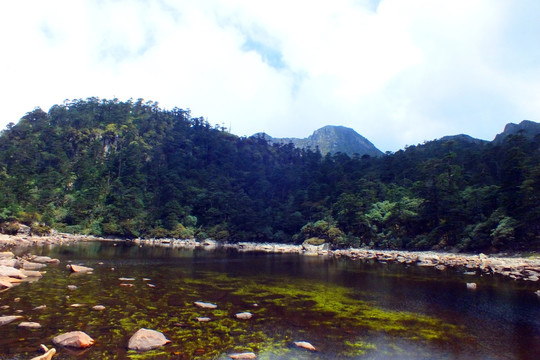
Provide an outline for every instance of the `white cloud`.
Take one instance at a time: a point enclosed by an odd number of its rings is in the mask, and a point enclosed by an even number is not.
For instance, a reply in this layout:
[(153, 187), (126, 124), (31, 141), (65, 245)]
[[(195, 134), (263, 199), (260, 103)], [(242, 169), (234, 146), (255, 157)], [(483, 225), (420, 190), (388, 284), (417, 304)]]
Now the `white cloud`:
[(524, 0), (517, 5), (503, 0), (405, 1), (398, 0), (274, 1), (225, 0), (88, 1), (29, 1), (3, 2), (0, 6), (0, 30), (4, 35), (0, 71), (3, 104), (0, 114), (0, 126), (17, 119), (38, 105), (45, 109), (68, 98), (143, 98), (157, 101), (164, 107), (191, 108), (194, 115), (207, 117), (211, 123), (232, 125), (233, 132), (244, 136), (263, 130), (274, 136), (306, 136), (319, 127), (329, 124), (340, 124), (354, 128), (385, 151), (454, 133), (466, 133), (490, 139), (508, 122), (524, 119), (540, 120), (540, 52), (535, 43), (540, 25), (532, 25), (533, 13), (540, 8), (533, 0)]

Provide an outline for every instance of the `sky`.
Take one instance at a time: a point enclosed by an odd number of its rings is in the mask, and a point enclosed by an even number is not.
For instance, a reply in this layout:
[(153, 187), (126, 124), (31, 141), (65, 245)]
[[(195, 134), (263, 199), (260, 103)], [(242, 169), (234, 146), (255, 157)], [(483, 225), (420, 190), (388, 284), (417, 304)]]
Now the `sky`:
[(341, 125), (352, 128), (367, 138), (382, 151), (394, 151), (448, 135), (465, 134), (490, 141), (510, 122), (518, 123), (525, 119), (540, 122), (540, 0), (271, 0), (36, 0), (0, 1), (0, 94), (0, 130), (39, 106), (45, 111), (67, 99), (99, 98), (124, 100), (141, 98), (158, 102), (162, 109), (190, 109), (193, 116), (206, 118), (211, 124), (223, 125), (239, 136), (263, 132), (275, 137), (306, 137), (324, 125)]

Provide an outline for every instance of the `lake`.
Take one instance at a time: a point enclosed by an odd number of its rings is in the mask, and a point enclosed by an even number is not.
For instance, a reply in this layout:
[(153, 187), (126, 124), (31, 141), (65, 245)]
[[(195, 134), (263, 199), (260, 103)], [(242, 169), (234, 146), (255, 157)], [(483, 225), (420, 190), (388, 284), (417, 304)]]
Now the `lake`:
[[(26, 321), (36, 321), (44, 326), (40, 329), (20, 329), (13, 323), (0, 327), (0, 359), (29, 359), (40, 354), (36, 351), (41, 342), (50, 347), (52, 337), (67, 331), (82, 330), (97, 341), (93, 346), (81, 353), (60, 349), (55, 359), (228, 359), (228, 354), (253, 351), (259, 359), (536, 359), (540, 351), (540, 298), (533, 293), (540, 285), (493, 276), (468, 275), (453, 269), (441, 271), (432, 268), (292, 254), (243, 253), (232, 250), (177, 249), (96, 242), (32, 249), (31, 253), (59, 258), (62, 263), (46, 267), (47, 273), (37, 282), (25, 283), (0, 294), (0, 306), (10, 306), (0, 310), (0, 315), (12, 315), (20, 309)], [(159, 349), (143, 353), (127, 350), (127, 341), (141, 327), (162, 331), (172, 342)], [(95, 268), (93, 274), (70, 274), (66, 267), (67, 261)], [(316, 352), (294, 347), (294, 341), (308, 341), (317, 348)], [(194, 306), (194, 301), (207, 301), (217, 305), (217, 309), (204, 309)], [(234, 314), (250, 311), (254, 316), (248, 320), (235, 319)], [(477, 290), (467, 290), (466, 282), (477, 282)], [(107, 307), (102, 311), (91, 310), (98, 303)], [(210, 317), (208, 322), (198, 322), (197, 317)], [(47, 305), (43, 310), (32, 310), (40, 305)], [(77, 289), (69, 290), (67, 285), (76, 285)], [(121, 277), (135, 279), (121, 282)]]

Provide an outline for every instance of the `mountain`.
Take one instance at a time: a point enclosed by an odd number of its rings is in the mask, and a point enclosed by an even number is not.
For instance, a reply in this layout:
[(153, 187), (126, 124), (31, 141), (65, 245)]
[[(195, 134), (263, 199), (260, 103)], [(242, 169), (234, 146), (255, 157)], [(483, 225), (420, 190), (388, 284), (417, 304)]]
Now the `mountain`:
[[(198, 238), (231, 241), (286, 242), (323, 241), (337, 247), (360, 246), (387, 248), (463, 250), (467, 251), (540, 250), (540, 138), (537, 123), (509, 124), (498, 142), (483, 142), (465, 135), (457, 135), (431, 141), (382, 156), (348, 156), (344, 153), (367, 152), (349, 149), (359, 143), (373, 149), (370, 143), (351, 129), (333, 126), (323, 127), (294, 147), (291, 139), (273, 139), (268, 143), (268, 136), (238, 137), (182, 109), (162, 110), (153, 102), (90, 99), (55, 104), (47, 113), (37, 107), (0, 133), (0, 232), (18, 232), (20, 223), (30, 226), (32, 233), (46, 232), (49, 226), (60, 231), (108, 236)], [(323, 157), (316, 147), (328, 154)]]
[(532, 138), (540, 133), (540, 123), (535, 122), (528, 120), (524, 120), (518, 124), (512, 123), (508, 123), (505, 127), (503, 132), (497, 135), (493, 141), (496, 145), (500, 143), (509, 136), (519, 134), (524, 136), (529, 139), (533, 139)]
[(274, 138), (264, 133), (260, 133), (253, 135), (262, 137), (271, 143), (284, 144), (292, 143), (295, 147), (303, 149), (310, 149), (315, 150), (317, 147), (323, 155), (341, 153), (352, 155), (357, 154), (361, 156), (366, 155), (374, 157), (382, 156), (383, 152), (378, 149), (368, 140), (353, 129), (342, 126), (333, 126), (329, 125), (316, 130), (313, 134), (308, 137), (303, 139), (295, 138)]

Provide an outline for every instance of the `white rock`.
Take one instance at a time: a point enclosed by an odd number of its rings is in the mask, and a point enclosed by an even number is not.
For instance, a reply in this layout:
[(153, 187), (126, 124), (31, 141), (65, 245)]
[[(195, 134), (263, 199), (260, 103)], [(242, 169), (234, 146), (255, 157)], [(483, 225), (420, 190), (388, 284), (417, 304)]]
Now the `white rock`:
[(162, 333), (155, 330), (141, 328), (129, 339), (128, 346), (129, 349), (139, 351), (146, 351), (158, 348), (170, 342)]

